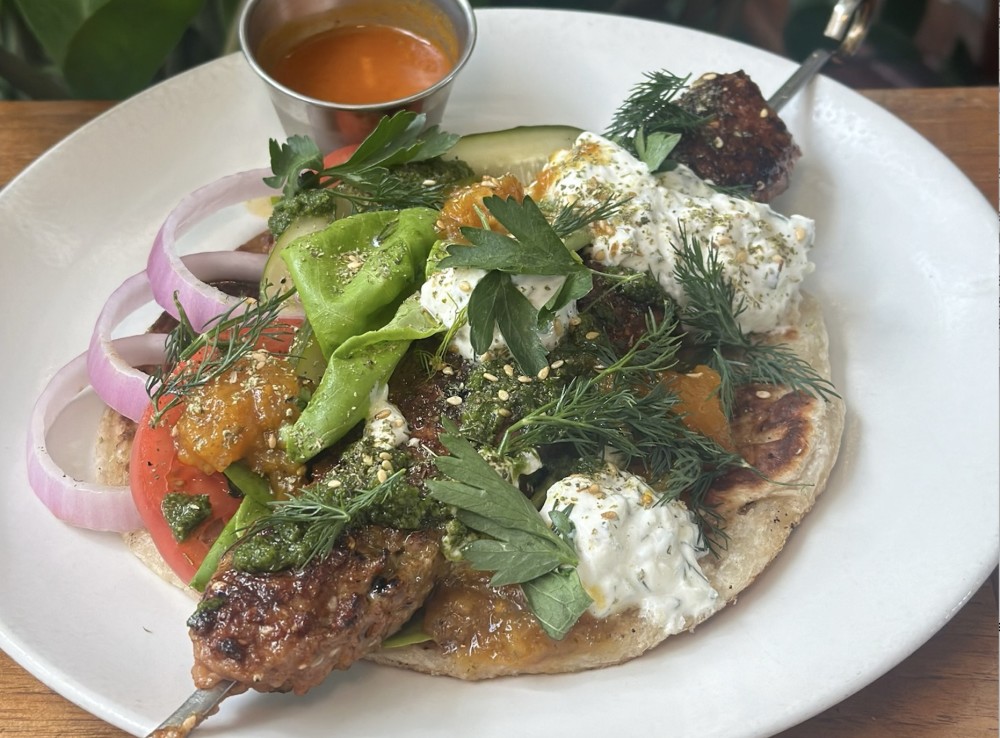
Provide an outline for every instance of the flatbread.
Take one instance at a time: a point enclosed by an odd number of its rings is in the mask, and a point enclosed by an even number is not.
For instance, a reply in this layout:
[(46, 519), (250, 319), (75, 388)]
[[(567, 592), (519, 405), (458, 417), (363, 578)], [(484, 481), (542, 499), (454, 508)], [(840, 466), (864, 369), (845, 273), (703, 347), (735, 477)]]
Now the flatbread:
[[(827, 400), (777, 387), (764, 385), (741, 388), (731, 429), (738, 451), (767, 478), (748, 472), (734, 473), (715, 488), (728, 544), (717, 556), (707, 555), (701, 561), (702, 571), (719, 595), (718, 606), (699, 620), (689, 619), (682, 628), (687, 631), (737, 598), (773, 560), (824, 489), (839, 452), (845, 413), (844, 403), (838, 397)], [(429, 673), (473, 680), (528, 673), (562, 673), (609, 666), (631, 660), (662, 642), (669, 634), (634, 610), (598, 620), (586, 614), (561, 642), (549, 639), (526, 611), (518, 589), (491, 590), (486, 604), (502, 609), (524, 632), (485, 655), (457, 642), (443, 648), (434, 642), (378, 650), (366, 657), (373, 662)], [(824, 377), (830, 378), (828, 335), (817, 300), (804, 294), (795, 325), (769, 338), (772, 342), (785, 344)], [(102, 421), (98, 440), (99, 476), (108, 484), (127, 484), (129, 455), (135, 424), (109, 410)], [(124, 535), (129, 549), (162, 578), (196, 596), (164, 563), (145, 530)], [(462, 580), (477, 576), (459, 569), (455, 573), (457, 597), (462, 595)], [(470, 592), (482, 596), (485, 587), (471, 586)], [(491, 614), (483, 611), (477, 617), (487, 619)]]
[[(827, 400), (771, 386), (742, 388), (733, 422), (733, 434), (739, 451), (769, 477), (765, 479), (749, 473), (735, 475), (720, 485), (720, 508), (729, 543), (717, 558), (710, 554), (701, 559), (702, 571), (719, 594), (718, 608), (708, 616), (734, 601), (776, 557), (825, 487), (839, 451), (845, 416), (844, 403), (838, 398)], [(644, 618), (635, 610), (597, 621), (585, 615), (560, 643), (546, 638), (519, 639), (508, 647), (502, 646), (487, 658), (477, 658), (473, 649), (452, 644), (445, 650), (432, 642), (381, 650), (367, 657), (374, 662), (426, 672), (474, 680), (517, 674), (571, 672), (614, 665), (634, 658), (662, 642), (670, 634)], [(828, 335), (817, 300), (807, 295), (803, 299), (795, 326), (769, 338), (776, 343), (784, 343), (825, 378), (830, 378)], [(683, 629), (691, 630), (701, 621), (687, 620)]]

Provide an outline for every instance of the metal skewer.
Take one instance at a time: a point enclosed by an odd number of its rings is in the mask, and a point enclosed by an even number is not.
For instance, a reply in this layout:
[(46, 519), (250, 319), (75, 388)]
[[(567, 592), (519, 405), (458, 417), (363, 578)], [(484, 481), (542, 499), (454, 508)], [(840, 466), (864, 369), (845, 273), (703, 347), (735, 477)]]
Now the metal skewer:
[(185, 738), (207, 717), (213, 712), (218, 705), (235, 685), (234, 681), (227, 680), (221, 682), (213, 688), (206, 690), (199, 689), (192, 693), (185, 702), (153, 731), (145, 738)]
[(879, 0), (838, 0), (833, 10), (824, 32), (825, 37), (841, 42), (839, 46), (833, 49), (818, 49), (805, 59), (797, 70), (772, 96), (767, 102), (777, 112), (808, 83), (832, 59), (849, 57), (855, 53), (863, 41), (873, 21)]

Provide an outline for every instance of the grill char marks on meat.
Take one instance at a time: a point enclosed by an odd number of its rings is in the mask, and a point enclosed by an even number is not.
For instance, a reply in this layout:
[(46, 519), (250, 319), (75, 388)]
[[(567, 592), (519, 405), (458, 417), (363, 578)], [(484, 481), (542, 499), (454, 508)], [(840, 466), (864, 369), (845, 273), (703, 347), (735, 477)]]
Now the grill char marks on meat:
[(709, 119), (705, 125), (683, 135), (670, 157), (688, 166), (702, 178), (724, 187), (749, 186), (752, 199), (767, 203), (787, 188), (791, 170), (801, 153), (784, 123), (763, 97), (758, 86), (742, 71), (726, 74), (708, 74), (695, 81), (677, 100), (678, 105), (695, 114)]
[(225, 679), (237, 681), (236, 691), (254, 690), (303, 693), (319, 683), (334, 669), (345, 669), (372, 650), (404, 624), (427, 597), (436, 578), (440, 558), (438, 538), (431, 531), (405, 532), (393, 529), (368, 527), (344, 535), (332, 552), (301, 569), (275, 573), (255, 574), (231, 568), (228, 556), (203, 593), (201, 604), (189, 622), (195, 660), (192, 672), (196, 687), (206, 689)]

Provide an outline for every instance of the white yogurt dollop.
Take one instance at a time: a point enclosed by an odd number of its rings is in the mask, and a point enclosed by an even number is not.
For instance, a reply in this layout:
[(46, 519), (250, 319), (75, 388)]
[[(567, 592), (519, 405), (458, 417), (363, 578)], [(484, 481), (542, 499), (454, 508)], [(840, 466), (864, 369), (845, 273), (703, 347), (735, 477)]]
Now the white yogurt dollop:
[(552, 509), (569, 509), (569, 517), (575, 528), (575, 545), (579, 558), (577, 569), (584, 587), (594, 601), (588, 610), (600, 619), (636, 607), (646, 619), (663, 627), (665, 633), (679, 633), (691, 620), (699, 620), (715, 611), (720, 605), (719, 595), (705, 578), (698, 563), (699, 557), (707, 553), (700, 531), (687, 507), (678, 501), (657, 505), (655, 493), (641, 478), (609, 465), (599, 473), (592, 475), (575, 474), (560, 480), (549, 489), (541, 513), (548, 523)]
[(667, 294), (684, 306), (687, 294), (675, 278), (676, 250), (687, 239), (697, 239), (704, 253), (714, 251), (745, 310), (737, 319), (745, 332), (768, 332), (788, 324), (799, 302), (801, 281), (814, 267), (807, 257), (814, 240), (814, 221), (801, 215), (784, 216), (764, 204), (716, 192), (682, 164), (669, 173), (653, 175), (645, 164), (614, 143), (594, 133), (582, 133), (573, 147), (554, 156), (531, 193), (552, 211), (571, 204), (594, 206), (611, 199), (632, 198), (612, 218), (590, 225), (591, 257), (601, 264), (651, 272)]

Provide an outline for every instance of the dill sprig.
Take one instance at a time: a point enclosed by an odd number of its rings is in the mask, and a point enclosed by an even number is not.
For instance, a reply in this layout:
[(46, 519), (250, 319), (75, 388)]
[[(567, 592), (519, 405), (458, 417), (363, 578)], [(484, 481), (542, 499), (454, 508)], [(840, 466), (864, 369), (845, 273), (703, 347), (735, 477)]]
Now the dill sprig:
[(551, 219), (551, 228), (561, 239), (565, 239), (593, 223), (609, 219), (619, 212), (633, 197), (626, 195), (618, 198), (611, 198), (590, 206), (584, 206), (574, 202), (558, 210)]
[(714, 249), (703, 250), (699, 240), (685, 236), (676, 251), (678, 259), (674, 274), (687, 296), (688, 302), (679, 312), (686, 333), (695, 344), (708, 350), (707, 364), (718, 372), (721, 378), (720, 397), (726, 416), (731, 416), (737, 386), (756, 382), (787, 386), (795, 391), (802, 391), (824, 399), (839, 397), (832, 383), (823, 377), (810, 365), (795, 354), (787, 345), (764, 343), (739, 328), (738, 317), (746, 308), (745, 299), (736, 296), (735, 286), (725, 277), (724, 267)]
[(706, 497), (713, 482), (732, 468), (748, 466), (742, 457), (723, 448), (713, 440), (688, 428), (676, 408), (680, 398), (661, 381), (661, 374), (676, 365), (681, 344), (674, 319), (656, 321), (650, 315), (645, 334), (622, 356), (603, 364), (592, 374), (577, 376), (570, 380), (558, 396), (515, 421), (506, 431), (499, 445), (499, 453), (513, 455), (538, 446), (569, 445), (578, 458), (612, 458), (622, 467), (641, 463), (663, 502), (684, 496), (713, 546), (725, 538), (719, 527), (720, 519), (707, 503)]
[(255, 521), (240, 541), (249, 541), (253, 536), (266, 535), (267, 531), (285, 526), (298, 527), (301, 531), (302, 551), (297, 563), (299, 569), (315, 559), (324, 557), (331, 552), (342, 534), (365, 511), (384, 502), (402, 477), (404, 470), (400, 469), (371, 489), (358, 491), (349, 496), (334, 497), (322, 482), (303, 488), (299, 494), (269, 503), (270, 512)]
[(440, 208), (450, 183), (441, 182), (418, 181), (411, 178), (401, 178), (389, 169), (378, 167), (346, 175), (340, 183), (328, 187), (340, 198), (349, 203), (356, 212), (376, 209), (380, 210), (403, 209), (414, 207)]
[[(259, 301), (247, 300), (235, 304), (218, 316), (212, 319), (200, 333), (194, 329), (176, 294), (174, 298), (180, 321), (166, 338), (164, 363), (149, 378), (146, 388), (154, 407), (151, 423), (156, 425), (166, 412), (180, 403), (193, 392), (227, 373), (243, 357), (252, 352), (262, 339), (286, 335), (291, 327), (275, 322), (283, 305), (294, 293), (293, 289)], [(197, 361), (191, 361), (200, 353)]]
[(614, 114), (610, 125), (605, 132), (605, 136), (627, 149), (648, 165), (651, 171), (660, 170), (682, 134), (700, 126), (707, 120), (685, 109), (674, 101), (677, 95), (686, 88), (689, 77), (679, 77), (663, 70), (644, 74), (645, 80), (636, 84)]

